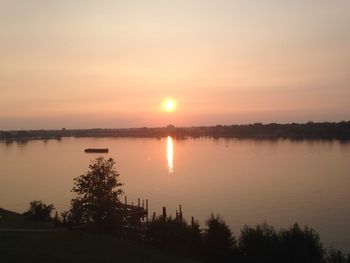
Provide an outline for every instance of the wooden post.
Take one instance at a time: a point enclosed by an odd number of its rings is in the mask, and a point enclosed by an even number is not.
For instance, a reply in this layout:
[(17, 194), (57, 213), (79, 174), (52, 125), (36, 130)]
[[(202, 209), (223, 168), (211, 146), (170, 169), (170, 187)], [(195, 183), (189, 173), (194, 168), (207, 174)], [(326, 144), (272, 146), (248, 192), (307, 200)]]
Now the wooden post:
[(126, 213), (127, 209), (127, 196), (125, 196), (125, 209), (124, 209)]
[(138, 207), (140, 207), (140, 198), (138, 198)]
[(54, 222), (54, 226), (57, 227), (58, 223), (58, 213), (56, 210), (55, 215)]
[(180, 203), (179, 208), (179, 213), (180, 219), (180, 223), (182, 223), (182, 208)]
[(166, 207), (163, 207), (163, 220), (165, 223), (167, 218)]
[(194, 226), (194, 219), (195, 218), (191, 217), (191, 228), (195, 227)]
[(148, 213), (148, 199), (146, 199), (146, 222), (148, 222), (148, 216), (149, 218)]
[(154, 221), (156, 217), (156, 215), (154, 211), (152, 218), (152, 221)]
[[(144, 223), (145, 219), (145, 215), (143, 212), (142, 216), (142, 220)], [(144, 204), (144, 199), (142, 201), (142, 205), (143, 211), (144, 213), (144, 208), (145, 202)]]

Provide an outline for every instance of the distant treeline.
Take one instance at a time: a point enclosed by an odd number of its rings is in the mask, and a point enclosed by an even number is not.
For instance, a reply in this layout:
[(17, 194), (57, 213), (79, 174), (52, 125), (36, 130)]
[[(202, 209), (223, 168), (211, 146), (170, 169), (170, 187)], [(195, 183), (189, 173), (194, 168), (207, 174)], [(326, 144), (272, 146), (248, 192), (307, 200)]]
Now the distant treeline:
[(0, 131), (0, 140), (13, 141), (22, 141), (36, 139), (60, 139), (64, 137), (146, 137), (159, 138), (167, 136), (171, 136), (175, 138), (182, 138), (191, 137), (195, 138), (202, 137), (220, 138), (225, 137), (243, 138), (270, 139), (286, 138), (293, 139), (333, 139), (346, 140), (350, 139), (350, 121), (343, 121), (341, 122), (310, 122), (301, 124), (297, 123), (283, 124), (272, 123), (268, 124), (257, 123), (244, 125), (224, 125), (208, 126), (186, 127), (176, 127), (170, 124), (166, 127), (154, 128), (149, 128), (145, 127), (141, 128), (105, 129), (74, 129), (48, 130), (28, 130)]

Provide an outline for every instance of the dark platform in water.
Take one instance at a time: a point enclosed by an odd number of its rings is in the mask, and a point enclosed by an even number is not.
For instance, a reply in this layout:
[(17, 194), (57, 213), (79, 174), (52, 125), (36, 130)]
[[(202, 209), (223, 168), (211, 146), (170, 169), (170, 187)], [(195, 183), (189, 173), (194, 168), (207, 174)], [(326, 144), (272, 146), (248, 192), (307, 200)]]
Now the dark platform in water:
[(108, 153), (109, 151), (109, 149), (107, 148), (87, 148), (86, 150), (85, 148), (85, 153)]

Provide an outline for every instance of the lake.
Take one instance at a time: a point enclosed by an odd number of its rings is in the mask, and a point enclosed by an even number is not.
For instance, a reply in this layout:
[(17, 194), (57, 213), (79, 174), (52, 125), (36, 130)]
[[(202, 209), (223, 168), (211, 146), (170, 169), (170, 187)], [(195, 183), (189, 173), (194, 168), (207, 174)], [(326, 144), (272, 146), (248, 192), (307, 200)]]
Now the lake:
[(302, 225), (306, 224), (317, 230), (325, 244), (350, 252), (350, 143), (335, 141), (315, 141), (311, 140), (297, 141), (286, 140), (218, 139), (184, 139), (178, 140), (168, 137), (159, 139), (147, 138), (65, 138), (61, 140), (31, 141), (24, 143), (10, 143), (0, 142), (0, 207), (21, 212), (25, 211), (30, 200), (41, 200), (47, 203), (53, 203), (59, 212), (68, 208), (70, 200), (73, 196), (70, 191), (73, 185), (73, 178), (87, 171), (89, 161), (102, 154), (84, 154), (84, 148), (109, 148), (109, 153), (103, 156), (114, 158), (117, 162), (117, 169), (124, 184), (123, 189), (128, 198), (128, 202), (136, 204), (138, 197), (149, 200), (150, 215), (154, 212), (160, 215), (163, 205), (167, 207), (168, 213), (174, 215), (180, 203), (185, 217), (188, 221), (193, 215), (203, 226), (206, 218), (212, 213), (219, 213), (231, 227), (235, 234), (239, 234), (239, 229), (245, 224), (254, 225), (265, 221), (277, 228), (291, 226), (295, 221)]

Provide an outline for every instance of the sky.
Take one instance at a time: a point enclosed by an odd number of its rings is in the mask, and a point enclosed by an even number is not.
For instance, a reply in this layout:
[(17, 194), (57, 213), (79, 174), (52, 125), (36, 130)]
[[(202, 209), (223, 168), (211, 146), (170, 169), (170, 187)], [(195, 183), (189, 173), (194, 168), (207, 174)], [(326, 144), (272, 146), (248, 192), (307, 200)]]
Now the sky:
[[(0, 130), (29, 129), (89, 128), (151, 127), (165, 126), (171, 123), (177, 126), (280, 122), (335, 121), (350, 120), (350, 1), (330, 1), (230, 0), (151, 0), (105, 1), (77, 0), (73, 1), (25, 0), (0, 0)], [(173, 98), (176, 102), (176, 111), (164, 112), (161, 107), (165, 98)]]

